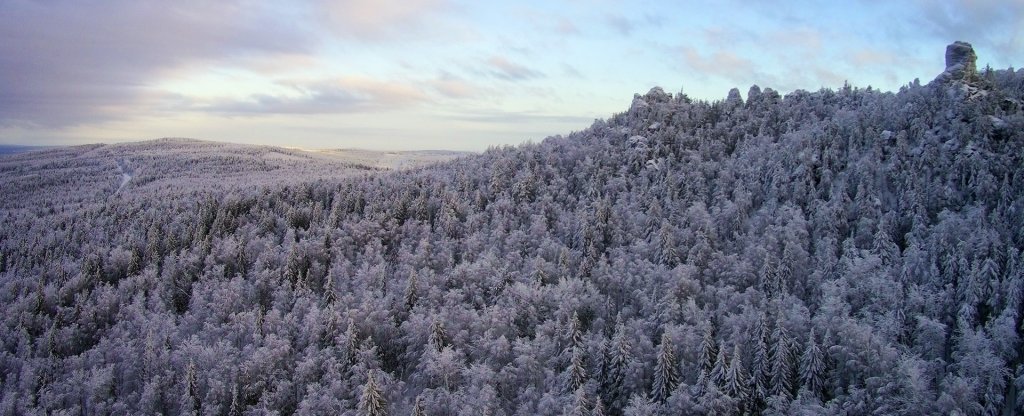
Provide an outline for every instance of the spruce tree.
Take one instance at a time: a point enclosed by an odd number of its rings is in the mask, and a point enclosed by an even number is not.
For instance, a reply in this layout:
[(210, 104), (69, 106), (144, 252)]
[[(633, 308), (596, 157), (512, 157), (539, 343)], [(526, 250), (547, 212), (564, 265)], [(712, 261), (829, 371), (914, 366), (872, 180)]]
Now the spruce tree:
[(195, 415), (201, 414), (201, 403), (199, 398), (198, 383), (196, 371), (196, 367), (194, 361), (190, 359), (186, 367), (184, 378), (184, 394), (181, 403), (182, 405), (181, 410), (182, 414)]
[(800, 360), (800, 380), (803, 388), (815, 396), (820, 398), (825, 386), (825, 362), (823, 353), (815, 340), (814, 330), (812, 329), (809, 337), (807, 346)]
[(629, 365), (632, 360), (632, 346), (625, 332), (625, 328), (620, 317), (616, 326), (616, 332), (609, 350), (609, 361), (603, 385), (604, 396), (610, 409), (615, 412), (624, 408), (629, 397), (629, 393), (624, 386)]
[(756, 408), (760, 408), (764, 404), (764, 400), (771, 395), (770, 383), (771, 383), (772, 366), (770, 358), (770, 352), (767, 340), (763, 338), (758, 338), (754, 349), (750, 380), (750, 397)]
[(345, 360), (349, 368), (357, 363), (358, 344), (358, 335), (356, 326), (352, 317), (349, 316), (348, 325), (344, 334), (344, 340), (343, 347), (345, 355)]
[(228, 416), (242, 416), (242, 405), (239, 400), (241, 398), (239, 397), (238, 384), (233, 382), (232, 393), (232, 400), (228, 412)]
[(338, 299), (334, 284), (334, 278), (332, 274), (328, 273), (324, 281), (323, 286), (323, 299), (325, 304), (329, 305), (335, 303)]
[(679, 383), (679, 373), (678, 364), (675, 353), (675, 349), (670, 337), (667, 333), (663, 333), (661, 342), (659, 346), (659, 350), (652, 389), (653, 399), (658, 402), (664, 402), (671, 394)]
[(587, 416), (589, 412), (588, 410), (589, 402), (586, 396), (585, 388), (581, 387), (576, 389), (573, 395), (573, 400), (571, 408), (568, 409), (567, 416)]
[(718, 353), (718, 346), (714, 338), (714, 329), (712, 324), (709, 324), (705, 330), (698, 358), (700, 369), (709, 375), (713, 371)]
[(775, 259), (767, 259), (764, 263), (760, 274), (761, 278), (761, 289), (767, 298), (773, 299), (780, 294), (782, 285), (781, 280), (780, 271)]
[(443, 324), (439, 319), (435, 318), (431, 325), (428, 340), (428, 344), (435, 350), (439, 352), (447, 345), (447, 336), (445, 328)]
[(748, 398), (747, 376), (745, 372), (740, 354), (740, 349), (738, 343), (734, 348), (731, 361), (725, 376), (723, 392), (737, 400), (741, 404), (746, 403)]
[(574, 312), (569, 322), (567, 333), (567, 338), (569, 343), (566, 349), (570, 351), (577, 347), (581, 347), (583, 343), (583, 334), (581, 324), (577, 313)]
[(728, 359), (726, 356), (724, 348), (718, 348), (718, 353), (713, 367), (710, 373), (708, 374), (710, 382), (720, 389), (724, 386), (724, 385), (729, 364)]
[(418, 300), (418, 296), (417, 279), (415, 274), (412, 274), (408, 280), (407, 285), (405, 290), (404, 299), (405, 305), (407, 310), (411, 310), (416, 304)]
[(605, 409), (603, 404), (601, 400), (595, 400), (595, 403), (591, 412), (591, 416), (605, 416)]
[(776, 325), (773, 335), (773, 343), (771, 351), (772, 370), (771, 375), (771, 391), (772, 395), (783, 395), (786, 397), (792, 398), (794, 387), (794, 359), (791, 346), (792, 341), (780, 318)]
[(421, 395), (417, 395), (414, 405), (413, 410), (413, 416), (426, 416), (426, 413), (422, 397)]
[(585, 358), (584, 351), (579, 347), (573, 348), (572, 356), (569, 368), (567, 369), (566, 384), (566, 391), (574, 391), (578, 389), (586, 382), (587, 374), (585, 363)]
[(367, 382), (363, 387), (359, 402), (359, 410), (361, 415), (366, 416), (387, 416), (387, 402), (382, 392), (375, 379), (373, 370), (369, 370), (367, 377)]

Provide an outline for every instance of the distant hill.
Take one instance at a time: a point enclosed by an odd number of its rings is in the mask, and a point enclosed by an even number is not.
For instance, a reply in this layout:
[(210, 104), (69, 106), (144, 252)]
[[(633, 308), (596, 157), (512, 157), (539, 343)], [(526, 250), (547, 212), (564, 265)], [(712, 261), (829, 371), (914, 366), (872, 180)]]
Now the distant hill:
[[(1024, 70), (977, 70), (972, 46), (958, 41), (947, 48), (947, 69), (930, 83), (911, 82), (895, 93), (855, 87), (781, 93), (768, 88), (733, 89), (723, 100), (703, 101), (655, 88), (635, 96), (629, 109), (575, 133), (411, 169), (385, 170), (352, 161), (379, 159), (352, 151), (311, 152), (177, 140), (53, 149), (0, 158), (0, 414), (685, 415), (1024, 415)], [(405, 165), (400, 154), (382, 165)]]
[(451, 152), (379, 152), (363, 150), (323, 151), (307, 151), (268, 146), (247, 145), (174, 138), (138, 142), (60, 147), (10, 147), (17, 151), (0, 160), (0, 182), (19, 197), (0, 202), (0, 207), (36, 205), (45, 200), (52, 204), (66, 200), (81, 202), (118, 192), (175, 194), (217, 190), (242, 189), (341, 178), (380, 170), (416, 168), (453, 159), (467, 153)]
[(0, 156), (13, 154), (26, 152), (48, 148), (47, 146), (35, 146), (13, 145), (0, 145)]
[(359, 149), (332, 149), (330, 150), (319, 150), (315, 152), (336, 157), (349, 162), (384, 169), (409, 169), (447, 161), (457, 158), (474, 154), (470, 152), (447, 151), (442, 150), (396, 151), (375, 151)]

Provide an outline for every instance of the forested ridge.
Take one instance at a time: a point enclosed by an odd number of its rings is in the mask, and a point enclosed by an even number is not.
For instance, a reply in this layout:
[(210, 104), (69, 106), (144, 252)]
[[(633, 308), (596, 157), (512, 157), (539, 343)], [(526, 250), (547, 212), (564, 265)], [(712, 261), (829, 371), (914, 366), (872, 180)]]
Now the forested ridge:
[[(0, 158), (0, 414), (668, 415), (687, 414), (1005, 415), (1024, 414), (1024, 358), (1021, 345), (1024, 281), (1024, 70), (976, 70), (952, 67), (929, 84), (914, 81), (894, 93), (856, 87), (785, 94), (756, 87), (711, 103), (656, 89), (635, 97), (629, 109), (578, 132), (415, 169), (382, 172), (320, 161), (266, 166), (266, 150), (249, 150), (258, 156), (209, 160), (202, 152), (161, 156), (162, 146), (202, 146), (199, 142), (168, 141), (123, 147), (55, 149)], [(124, 171), (174, 176), (174, 168), (189, 175), (179, 180), (123, 181)], [(215, 164), (237, 181), (204, 181), (202, 173)], [(247, 171), (263, 171), (257, 182), (244, 180)], [(323, 169), (357, 169), (338, 176)]]

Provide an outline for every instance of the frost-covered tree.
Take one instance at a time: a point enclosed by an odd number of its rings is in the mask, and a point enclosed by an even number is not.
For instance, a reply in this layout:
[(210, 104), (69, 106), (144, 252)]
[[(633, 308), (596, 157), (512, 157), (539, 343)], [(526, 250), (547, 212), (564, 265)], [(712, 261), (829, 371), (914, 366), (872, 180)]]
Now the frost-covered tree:
[(664, 402), (671, 394), (679, 383), (679, 364), (677, 361), (675, 348), (668, 333), (663, 333), (658, 349), (657, 359), (652, 387), (653, 400), (660, 403)]
[(228, 416), (241, 416), (243, 413), (243, 405), (240, 401), (240, 398), (237, 384), (233, 384), (232, 388), (231, 397), (231, 403), (229, 407), (227, 412)]
[(570, 405), (563, 414), (567, 416), (588, 416), (590, 412), (589, 402), (586, 391), (583, 387), (578, 387), (573, 394), (573, 400)]
[(623, 322), (620, 318), (616, 325), (615, 333), (609, 348), (607, 371), (602, 386), (602, 394), (609, 408), (613, 411), (624, 409), (631, 394), (627, 380), (633, 360), (632, 344), (627, 333)]
[(765, 398), (771, 395), (771, 388), (772, 364), (768, 341), (770, 340), (768, 331), (765, 327), (766, 317), (762, 314), (758, 328), (762, 328), (758, 331), (755, 331), (755, 342), (751, 367), (750, 382), (750, 397), (753, 404), (751, 407), (759, 409), (763, 406)]
[(781, 319), (776, 324), (772, 335), (773, 343), (770, 351), (772, 364), (771, 377), (770, 381), (772, 394), (787, 397), (792, 397), (795, 385), (796, 365), (793, 349), (793, 342), (788, 333)]
[(585, 383), (588, 377), (584, 352), (581, 347), (574, 347), (573, 349), (569, 366), (566, 370), (565, 383), (566, 390), (576, 391)]
[[(659, 414), (1022, 414), (1021, 336), (1024, 313), (1024, 214), (1024, 155), (1024, 70), (1001, 69), (907, 84), (894, 93), (852, 86), (784, 94), (752, 86), (745, 100), (706, 101), (657, 89), (635, 96), (629, 109), (576, 132), (514, 147), (497, 147), (426, 167), (387, 169), (356, 164), (338, 154), (179, 139), (52, 148), (0, 158), (0, 414), (356, 413), (370, 372), (396, 411), (420, 409), (431, 414), (553, 414), (567, 409), (582, 386), (594, 413), (621, 414), (631, 398), (649, 391)], [(952, 44), (951, 67), (969, 67), (969, 45)], [(733, 369), (749, 371), (746, 401), (739, 400)], [(665, 351), (674, 352), (680, 383), (670, 390), (669, 366)], [(814, 346), (820, 351), (824, 381), (820, 390), (813, 376)]]
[(407, 309), (412, 309), (416, 304), (419, 298), (416, 275), (414, 274), (409, 277), (404, 294), (404, 301)]
[(566, 331), (566, 336), (568, 343), (567, 350), (571, 351), (576, 348), (583, 346), (583, 333), (580, 321), (577, 312), (574, 311), (572, 317), (570, 318), (568, 327)]
[(716, 355), (715, 363), (710, 373), (708, 373), (708, 381), (715, 385), (720, 389), (724, 386), (729, 368), (729, 361), (724, 348), (719, 347), (717, 357)]
[(446, 330), (442, 321), (436, 318), (432, 322), (430, 328), (427, 343), (433, 349), (439, 352), (447, 345), (447, 335)]
[(826, 378), (826, 365), (823, 353), (816, 341), (813, 328), (808, 337), (808, 341), (800, 360), (799, 365), (800, 381), (802, 388), (815, 397), (820, 397), (824, 390)]
[(369, 371), (367, 375), (367, 380), (362, 389), (359, 399), (359, 411), (361, 415), (370, 416), (385, 416), (388, 414), (387, 409), (387, 401), (384, 396), (383, 392), (378, 384), (374, 375), (374, 371)]
[(181, 408), (180, 412), (184, 414), (199, 415), (202, 410), (202, 405), (198, 386), (197, 371), (194, 361), (190, 359), (185, 369), (183, 376), (183, 383), (184, 389), (180, 404)]
[(652, 415), (657, 413), (658, 405), (651, 400), (646, 394), (634, 394), (630, 399), (628, 405), (623, 410), (623, 416), (631, 416)]
[(412, 412), (413, 416), (426, 416), (426, 413), (423, 401), (422, 395), (418, 395), (415, 400)]
[(605, 416), (606, 414), (605, 409), (604, 411), (604, 406), (601, 400), (595, 400), (593, 407), (590, 414), (592, 416)]
[(737, 400), (740, 405), (746, 403), (749, 397), (748, 384), (748, 378), (740, 354), (740, 349), (738, 343), (734, 348), (731, 360), (724, 376), (722, 391), (729, 396)]
[(716, 361), (719, 354), (718, 345), (714, 337), (714, 329), (712, 325), (709, 325), (705, 327), (698, 357), (699, 369), (707, 374), (711, 374), (716, 364)]

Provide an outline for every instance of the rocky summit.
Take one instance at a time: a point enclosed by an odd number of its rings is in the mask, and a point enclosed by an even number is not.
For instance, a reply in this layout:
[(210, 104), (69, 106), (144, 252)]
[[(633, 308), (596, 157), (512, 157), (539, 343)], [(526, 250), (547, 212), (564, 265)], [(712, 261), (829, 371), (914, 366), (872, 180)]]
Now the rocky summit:
[(945, 81), (966, 81), (974, 77), (977, 73), (976, 66), (976, 62), (977, 56), (971, 44), (967, 42), (960, 41), (956, 41), (946, 47), (945, 60), (946, 67), (943, 73), (938, 76), (936, 80)]

